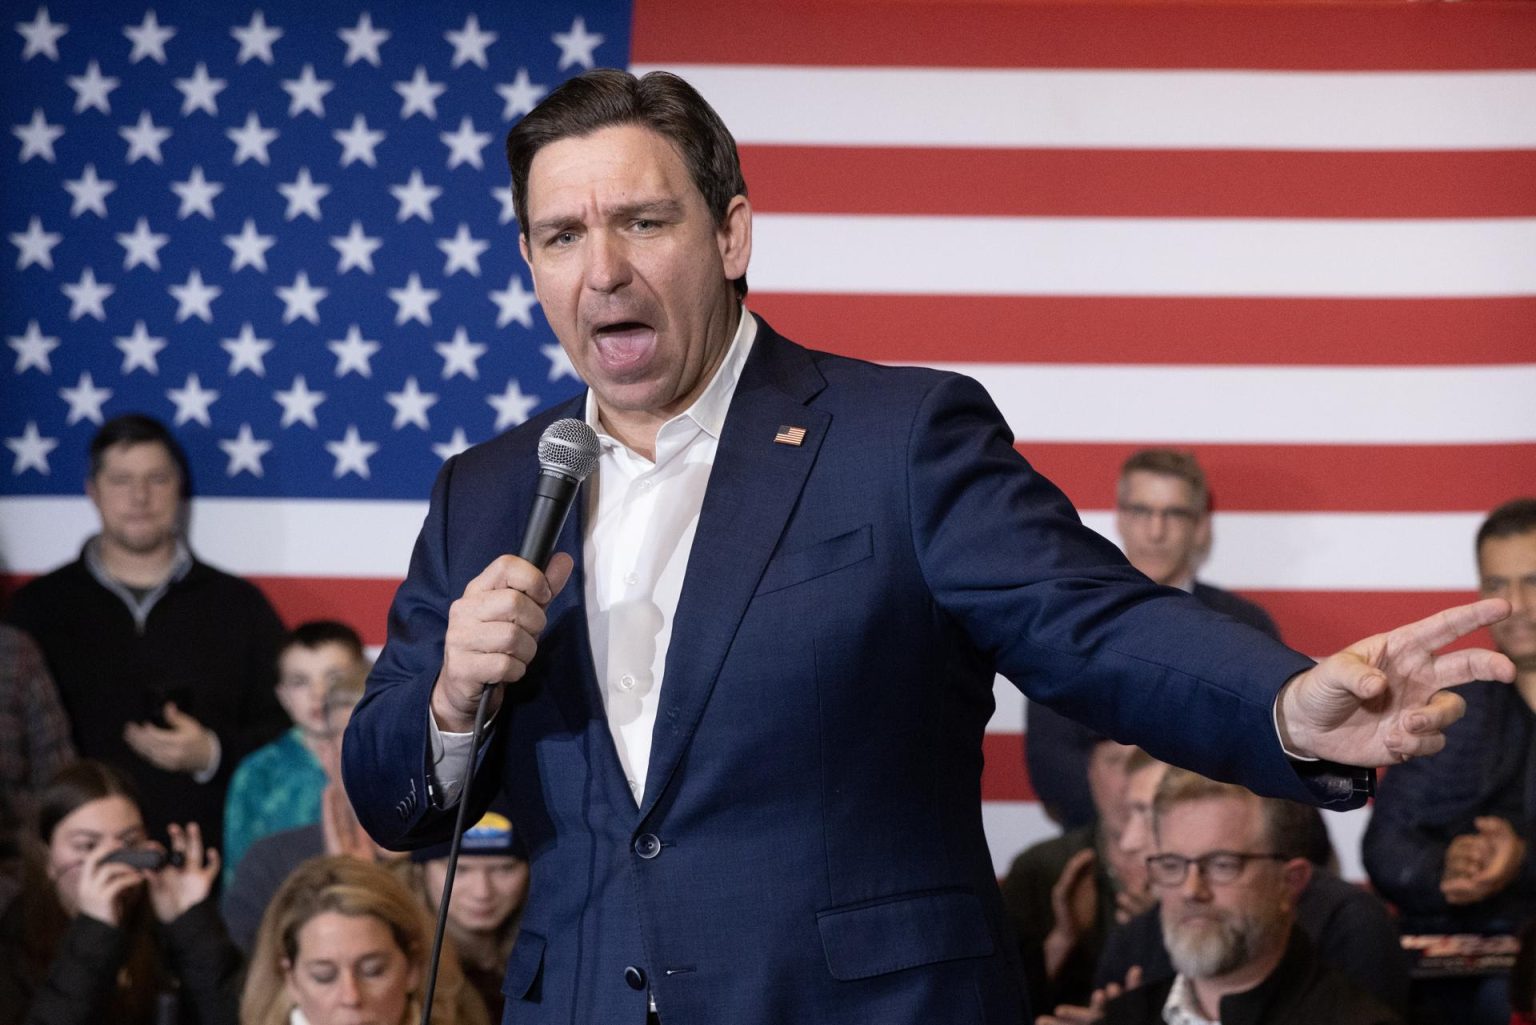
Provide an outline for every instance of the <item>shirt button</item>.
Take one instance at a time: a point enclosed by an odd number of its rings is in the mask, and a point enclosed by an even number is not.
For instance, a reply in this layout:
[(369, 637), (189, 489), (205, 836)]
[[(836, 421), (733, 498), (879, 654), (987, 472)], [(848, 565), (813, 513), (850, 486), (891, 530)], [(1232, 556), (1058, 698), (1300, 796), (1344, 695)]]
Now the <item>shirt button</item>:
[(643, 491), (648, 491), (653, 487), (654, 481), (650, 478), (643, 478), (638, 483), (638, 488)]
[(638, 575), (632, 572), (625, 575), (622, 582), (627, 585), (635, 585), (638, 581)]
[(629, 691), (633, 689), (636, 683), (636, 678), (631, 674), (626, 673), (619, 678), (618, 683), (621, 690), (625, 691)]
[(662, 845), (658, 837), (653, 834), (647, 833), (636, 838), (633, 848), (637, 856), (645, 860), (651, 860), (659, 855)]
[(631, 965), (624, 968), (624, 980), (629, 987), (637, 991), (645, 989), (646, 985), (646, 976), (643, 970), (636, 966)]

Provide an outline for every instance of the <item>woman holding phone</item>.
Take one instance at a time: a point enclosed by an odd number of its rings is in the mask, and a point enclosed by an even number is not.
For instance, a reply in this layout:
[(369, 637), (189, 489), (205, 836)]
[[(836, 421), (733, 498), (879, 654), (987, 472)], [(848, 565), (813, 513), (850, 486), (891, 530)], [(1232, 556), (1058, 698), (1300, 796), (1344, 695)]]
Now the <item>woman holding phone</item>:
[(63, 768), (41, 793), (38, 805), (38, 834), (45, 848), (42, 885), (28, 886), (0, 920), (0, 1018), (36, 1025), (82, 1025), (101, 1022), (219, 1025), (236, 1022), (241, 961), (208, 897), (220, 866), (217, 851), (205, 850), (197, 825), (170, 827), (170, 850), (150, 841), (130, 782), (105, 763), (81, 760)]

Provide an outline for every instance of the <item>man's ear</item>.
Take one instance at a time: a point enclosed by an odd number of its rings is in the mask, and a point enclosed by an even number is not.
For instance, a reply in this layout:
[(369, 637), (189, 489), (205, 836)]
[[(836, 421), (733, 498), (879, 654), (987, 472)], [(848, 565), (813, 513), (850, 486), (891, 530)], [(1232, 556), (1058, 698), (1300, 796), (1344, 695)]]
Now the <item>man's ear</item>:
[(734, 281), (746, 275), (752, 249), (752, 216), (750, 203), (744, 195), (737, 195), (731, 199), (717, 232), (717, 240), (726, 280)]
[(1305, 858), (1295, 857), (1284, 863), (1282, 867), (1282, 874), (1286, 889), (1289, 905), (1294, 908), (1302, 893), (1310, 882), (1313, 872), (1313, 864)]

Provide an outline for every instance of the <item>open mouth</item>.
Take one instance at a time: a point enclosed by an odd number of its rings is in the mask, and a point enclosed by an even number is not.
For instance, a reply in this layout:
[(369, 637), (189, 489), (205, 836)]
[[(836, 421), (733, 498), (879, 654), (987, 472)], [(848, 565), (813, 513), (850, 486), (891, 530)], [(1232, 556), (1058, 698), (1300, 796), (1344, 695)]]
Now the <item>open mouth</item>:
[(605, 324), (595, 329), (594, 340), (598, 356), (603, 365), (614, 372), (636, 367), (646, 361), (654, 350), (656, 337), (654, 328), (643, 322), (635, 320), (623, 320)]

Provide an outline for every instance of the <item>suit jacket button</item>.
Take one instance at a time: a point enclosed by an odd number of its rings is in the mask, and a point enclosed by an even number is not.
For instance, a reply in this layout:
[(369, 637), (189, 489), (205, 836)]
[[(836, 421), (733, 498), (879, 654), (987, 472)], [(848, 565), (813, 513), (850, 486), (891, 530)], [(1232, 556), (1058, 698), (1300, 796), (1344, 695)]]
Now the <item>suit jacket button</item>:
[(660, 840), (653, 834), (647, 833), (636, 838), (633, 848), (636, 855), (643, 859), (650, 860), (658, 856), (662, 847)]
[(627, 985), (631, 988), (638, 991), (646, 989), (646, 976), (643, 970), (635, 966), (631, 965), (624, 968), (624, 978)]

